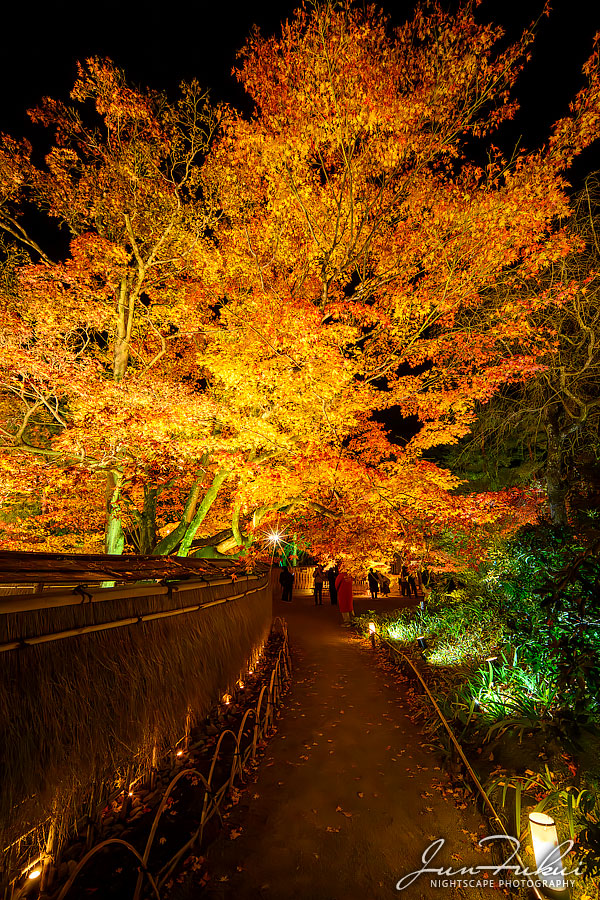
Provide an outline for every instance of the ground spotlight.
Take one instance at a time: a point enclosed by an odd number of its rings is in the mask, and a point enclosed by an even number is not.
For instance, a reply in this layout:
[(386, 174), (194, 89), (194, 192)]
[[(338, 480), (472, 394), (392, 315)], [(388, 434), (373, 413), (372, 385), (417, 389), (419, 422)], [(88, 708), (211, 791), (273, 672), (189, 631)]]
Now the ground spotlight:
[(375, 649), (375, 644), (376, 626), (374, 622), (370, 622), (369, 625), (369, 634), (372, 648)]
[(550, 898), (567, 898), (569, 894), (565, 880), (562, 862), (562, 855), (564, 851), (559, 844), (557, 831), (555, 823), (551, 816), (541, 812), (532, 812), (529, 816), (529, 822), (537, 870), (544, 894)]

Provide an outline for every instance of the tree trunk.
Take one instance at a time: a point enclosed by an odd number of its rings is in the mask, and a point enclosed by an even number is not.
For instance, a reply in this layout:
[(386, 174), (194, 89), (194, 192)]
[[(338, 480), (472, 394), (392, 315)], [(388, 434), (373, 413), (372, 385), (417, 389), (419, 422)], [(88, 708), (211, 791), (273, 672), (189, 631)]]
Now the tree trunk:
[(185, 504), (184, 510), (180, 521), (176, 528), (158, 542), (151, 553), (154, 555), (167, 555), (177, 547), (183, 538), (192, 520), (195, 513), (199, 497), (203, 477), (203, 473), (198, 476), (191, 489)]
[(124, 377), (128, 362), (129, 354), (129, 347), (127, 337), (128, 327), (128, 289), (127, 280), (123, 279), (119, 287), (119, 291), (117, 303), (117, 315), (113, 363), (113, 376), (114, 380), (119, 381)]
[(546, 467), (546, 474), (547, 494), (552, 524), (562, 525), (567, 523), (566, 499), (567, 489), (565, 478), (561, 431), (559, 423), (559, 414), (557, 410), (551, 408), (546, 415), (547, 452)]
[(105, 493), (106, 505), (105, 538), (105, 553), (119, 555), (123, 553), (125, 539), (122, 525), (120, 499), (123, 476), (120, 472), (108, 471)]
[(144, 501), (140, 524), (139, 553), (143, 555), (148, 555), (152, 554), (156, 543), (156, 509), (158, 488), (144, 485)]
[(138, 272), (137, 281), (134, 286), (129, 279), (124, 278), (119, 287), (119, 293), (117, 303), (117, 316), (113, 362), (113, 377), (115, 381), (121, 381), (125, 376), (129, 359), (135, 308), (136, 302), (140, 293), (143, 276), (143, 272)]
[(177, 555), (180, 556), (187, 556), (191, 546), (192, 541), (197, 531), (217, 496), (220, 489), (228, 474), (227, 470), (221, 469), (216, 474), (211, 485), (206, 493), (186, 531)]

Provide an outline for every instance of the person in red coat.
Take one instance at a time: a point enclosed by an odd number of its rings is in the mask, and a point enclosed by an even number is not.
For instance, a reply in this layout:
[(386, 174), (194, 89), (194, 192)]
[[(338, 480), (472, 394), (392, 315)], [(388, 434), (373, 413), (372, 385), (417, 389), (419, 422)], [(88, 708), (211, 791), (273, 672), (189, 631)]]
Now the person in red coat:
[(342, 568), (339, 573), (336, 579), (335, 585), (337, 592), (338, 605), (341, 613), (344, 625), (350, 625), (350, 617), (353, 612), (353, 580), (350, 574)]

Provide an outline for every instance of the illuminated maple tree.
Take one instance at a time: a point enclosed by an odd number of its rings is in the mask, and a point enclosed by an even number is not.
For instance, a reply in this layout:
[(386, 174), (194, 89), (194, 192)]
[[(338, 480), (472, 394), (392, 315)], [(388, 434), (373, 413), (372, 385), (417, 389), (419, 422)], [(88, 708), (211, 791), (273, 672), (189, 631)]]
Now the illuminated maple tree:
[[(492, 142), (497, 127), (515, 114), (511, 90), (529, 52), (534, 33), (502, 50), (502, 29), (478, 23), (469, 4), (450, 16), (434, 3), (418, 8), (413, 19), (395, 31), (375, 6), (363, 12), (346, 3), (303, 7), (275, 38), (252, 35), (242, 54), (238, 78), (255, 105), (252, 118), (230, 116), (223, 135), (204, 167), (224, 211), (218, 229), (226, 298), (208, 365), (239, 396), (261, 397), (264, 418), (271, 417), (271, 397), (286, 389), (295, 429), (307, 419), (320, 448), (325, 445), (340, 480), (363, 413), (394, 408), (397, 415), (418, 419), (416, 433), (402, 450), (371, 429), (364, 445), (377, 448), (375, 469), (385, 473), (387, 461), (412, 474), (412, 517), (428, 508), (422, 454), (434, 446), (454, 443), (469, 430), (478, 408), (506, 384), (520, 382), (542, 370), (540, 359), (551, 347), (547, 332), (538, 329), (530, 314), (552, 302), (545, 290), (533, 296), (510, 290), (569, 252), (570, 238), (556, 223), (570, 212), (563, 175), (574, 156), (598, 136), (600, 119), (597, 51), (584, 68), (590, 82), (573, 103), (570, 116), (557, 124), (546, 147), (505, 159)], [(362, 510), (348, 544), (367, 534), (372, 493), (363, 478), (353, 500)], [(376, 527), (380, 535), (401, 531), (399, 515), (387, 506), (389, 528)], [(449, 501), (437, 498), (438, 528), (444, 522)], [(446, 472), (436, 476), (451, 491)], [(456, 507), (472, 501), (454, 497)]]
[[(541, 359), (544, 367), (534, 377), (521, 384), (502, 389), (490, 403), (480, 408), (471, 438), (462, 442), (454, 456), (453, 465), (463, 470), (475, 454), (480, 463), (477, 469), (481, 474), (483, 460), (488, 478), (497, 476), (510, 451), (513, 468), (502, 476), (532, 474), (545, 485), (548, 511), (554, 524), (566, 524), (569, 494), (576, 494), (578, 460), (597, 458), (600, 445), (600, 308), (598, 303), (600, 251), (599, 185), (598, 174), (587, 177), (583, 188), (573, 199), (574, 213), (567, 223), (573, 246), (569, 255), (542, 269), (536, 278), (524, 281), (518, 289), (524, 303), (528, 297), (543, 293), (552, 300), (541, 310), (532, 309), (528, 317), (532, 329), (548, 335), (548, 350)], [(581, 485), (584, 494), (590, 492), (592, 484)]]
[[(71, 97), (79, 106), (69, 106), (46, 98), (30, 116), (54, 132), (54, 142), (42, 167), (34, 165), (31, 145), (4, 137), (0, 153), (0, 224), (7, 248), (2, 299), (5, 327), (0, 354), (6, 409), (3, 432), (6, 455), (23, 472), (36, 457), (106, 475), (107, 547), (112, 553), (122, 550), (121, 501), (125, 485), (164, 470), (166, 463), (190, 452), (189, 424), (199, 426), (212, 418), (189, 382), (189, 366), (179, 365), (186, 334), (196, 335), (207, 314), (194, 291), (199, 279), (214, 263), (214, 250), (205, 237), (216, 216), (213, 204), (199, 186), (200, 165), (219, 118), (196, 83), (183, 85), (178, 102), (170, 105), (161, 93), (134, 89), (126, 83), (123, 73), (108, 61), (90, 59), (80, 70)], [(68, 237), (68, 251), (55, 262), (26, 229), (28, 207), (44, 211)], [(153, 487), (146, 497), (151, 506)], [(23, 260), (23, 248), (32, 259)]]
[[(238, 78), (255, 106), (251, 117), (211, 109), (196, 85), (185, 87), (179, 105), (168, 104), (163, 95), (131, 89), (113, 64), (92, 60), (81, 71), (72, 98), (93, 105), (100, 124), (91, 128), (84, 113), (47, 100), (33, 116), (57, 132), (44, 169), (34, 166), (29, 146), (5, 138), (0, 163), (0, 227), (32, 255), (32, 262), (7, 257), (3, 305), (10, 323), (0, 360), (11, 413), (5, 432), (9, 473), (27, 454), (105, 474), (108, 548), (121, 549), (126, 516), (138, 545), (159, 552), (230, 552), (251, 548), (257, 528), (275, 515), (302, 516), (322, 551), (340, 549), (363, 556), (369, 544), (391, 548), (407, 521), (406, 540), (422, 537), (462, 516), (465, 522), (492, 521), (491, 500), (480, 499), (481, 519), (472, 516), (473, 501), (456, 495), (456, 479), (422, 457), (432, 447), (455, 442), (469, 431), (478, 407), (505, 385), (538, 373), (549, 338), (534, 327), (529, 313), (549, 302), (547, 294), (526, 297), (509, 289), (569, 252), (569, 235), (555, 224), (569, 212), (564, 173), (575, 155), (596, 138), (600, 127), (597, 53), (586, 65), (589, 84), (543, 148), (506, 159), (493, 144), (494, 132), (516, 112), (511, 92), (534, 38), (531, 31), (507, 48), (499, 28), (477, 22), (471, 4), (450, 16), (434, 3), (418, 8), (410, 22), (395, 30), (375, 6), (361, 11), (344, 2), (301, 8), (276, 38), (253, 34), (242, 53)], [(30, 200), (68, 228), (72, 236), (67, 258), (54, 263), (24, 229), (18, 210)], [(372, 416), (387, 414), (418, 422), (408, 440), (395, 442)], [(34, 428), (46, 430), (36, 443)]]

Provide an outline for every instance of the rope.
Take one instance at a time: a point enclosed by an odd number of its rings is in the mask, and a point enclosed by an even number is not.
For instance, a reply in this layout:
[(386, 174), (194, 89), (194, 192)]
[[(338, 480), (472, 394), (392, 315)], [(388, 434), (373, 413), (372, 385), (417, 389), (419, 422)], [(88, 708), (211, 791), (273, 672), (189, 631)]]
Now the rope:
[[(450, 738), (485, 805), (491, 813), (495, 821), (504, 835), (509, 839), (513, 836), (508, 834), (500, 817), (483, 787), (477, 775), (470, 764), (450, 725), (438, 705), (421, 674), (409, 657), (392, 645), (389, 641), (380, 639), (381, 643), (403, 659), (412, 669), (424, 689)], [(535, 884), (531, 884), (537, 900), (545, 900), (544, 896), (539, 891)], [(515, 856), (521, 868), (526, 868), (520, 854), (516, 851)]]

